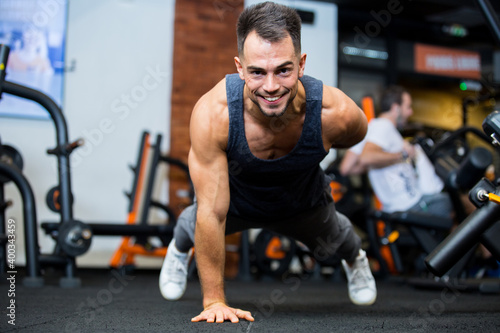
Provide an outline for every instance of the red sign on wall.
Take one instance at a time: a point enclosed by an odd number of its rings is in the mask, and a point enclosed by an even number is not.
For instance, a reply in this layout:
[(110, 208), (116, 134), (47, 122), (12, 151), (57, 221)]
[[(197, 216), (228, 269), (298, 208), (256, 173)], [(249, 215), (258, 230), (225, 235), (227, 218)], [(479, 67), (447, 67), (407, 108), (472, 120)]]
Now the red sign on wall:
[(479, 53), (477, 52), (419, 44), (417, 43), (414, 47), (415, 71), (421, 73), (457, 77), (461, 78), (480, 79), (481, 75), (481, 61)]

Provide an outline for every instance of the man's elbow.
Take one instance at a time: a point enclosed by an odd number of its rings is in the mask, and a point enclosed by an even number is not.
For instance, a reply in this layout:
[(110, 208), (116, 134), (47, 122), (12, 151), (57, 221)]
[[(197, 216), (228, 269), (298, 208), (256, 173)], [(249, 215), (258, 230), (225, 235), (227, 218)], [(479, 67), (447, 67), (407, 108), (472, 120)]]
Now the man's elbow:
[(352, 133), (350, 142), (351, 146), (353, 146), (362, 141), (365, 137), (367, 133), (367, 127), (366, 118), (365, 121), (360, 121), (357, 128), (350, 133)]
[(369, 154), (365, 153), (361, 153), (363, 154), (360, 154), (358, 161), (359, 166), (364, 169), (367, 170), (371, 167), (373, 167), (372, 162), (372, 161)]

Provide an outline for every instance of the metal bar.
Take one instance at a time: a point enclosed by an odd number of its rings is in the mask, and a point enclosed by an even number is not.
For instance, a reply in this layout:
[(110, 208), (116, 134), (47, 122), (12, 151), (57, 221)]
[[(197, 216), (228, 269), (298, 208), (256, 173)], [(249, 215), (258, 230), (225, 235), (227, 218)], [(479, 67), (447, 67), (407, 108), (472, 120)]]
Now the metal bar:
[[(90, 227), (94, 236), (100, 235), (117, 236), (163, 236), (170, 235), (173, 233), (174, 225), (154, 225), (142, 224), (138, 222), (134, 224), (110, 223), (105, 223), (94, 222), (85, 224)], [(60, 224), (55, 222), (51, 223), (43, 223), (42, 226), (46, 233), (58, 230)]]
[(161, 145), (162, 137), (159, 133), (156, 138), (156, 141), (153, 147), (153, 151), (152, 160), (149, 169), (148, 178), (144, 195), (142, 211), (141, 218), (141, 224), (147, 224), (148, 219), (149, 215), (149, 211), (151, 204), (156, 174), (157, 168), (160, 160), (161, 154)]
[(0, 174), (4, 175), (11, 179), (17, 187), (21, 195), (23, 203), (24, 232), (25, 236), (25, 245), (27, 272), (28, 278), (32, 279), (32, 282), (37, 281), (43, 281), (40, 274), (39, 253), (39, 246), (37, 232), (37, 222), (35, 200), (33, 192), (29, 183), (22, 173), (6, 163), (0, 162)]
[(480, 8), (485, 18), (498, 46), (500, 46), (500, 21), (493, 7), (489, 1), (487, 0), (476, 0), (476, 1)]
[(48, 96), (39, 91), (17, 84), (5, 80), (2, 84), (3, 92), (36, 102), (46, 109), (52, 118), (56, 131), (56, 138), (58, 146), (63, 152), (57, 155), (58, 160), (59, 180), (61, 195), (60, 194), (61, 206), (61, 217), (62, 221), (68, 221), (73, 219), (72, 204), (70, 199), (71, 197), (71, 182), (69, 160), (69, 153), (65, 153), (64, 150), (68, 147), (68, 134), (66, 121), (62, 112), (58, 105)]

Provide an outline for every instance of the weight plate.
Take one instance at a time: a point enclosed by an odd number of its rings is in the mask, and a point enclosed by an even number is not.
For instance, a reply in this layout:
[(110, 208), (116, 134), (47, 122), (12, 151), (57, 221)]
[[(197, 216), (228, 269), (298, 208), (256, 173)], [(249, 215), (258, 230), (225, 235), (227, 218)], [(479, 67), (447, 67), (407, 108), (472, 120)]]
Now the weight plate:
[(291, 262), (296, 251), (296, 244), (294, 240), (288, 237), (266, 230), (262, 230), (257, 236), (254, 245), (254, 251), (256, 263), (257, 266), (263, 273), (274, 276), (281, 276), (288, 271)]
[(75, 257), (83, 254), (88, 251), (90, 247), (92, 239), (92, 231), (90, 227), (86, 224), (79, 221), (73, 220), (64, 222), (60, 225), (58, 235), (58, 243), (63, 251), (69, 256)]
[[(53, 186), (48, 192), (46, 196), (46, 203), (49, 209), (54, 212), (59, 213), (61, 208), (60, 203), (60, 187), (58, 186)], [(73, 201), (73, 195), (71, 195), (70, 198), (70, 202), (72, 205)]]
[(55, 186), (49, 190), (46, 196), (46, 203), (49, 209), (56, 213), (60, 212), (60, 199), (59, 201), (60, 190), (59, 186)]

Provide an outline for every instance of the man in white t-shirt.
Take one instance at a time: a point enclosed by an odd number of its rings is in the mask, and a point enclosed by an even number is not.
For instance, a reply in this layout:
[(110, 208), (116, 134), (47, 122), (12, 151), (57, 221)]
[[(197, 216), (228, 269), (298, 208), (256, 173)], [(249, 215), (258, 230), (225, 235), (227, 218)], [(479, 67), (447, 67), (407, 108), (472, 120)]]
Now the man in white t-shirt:
[[(403, 88), (396, 85), (387, 89), (381, 97), (381, 112), (378, 117), (370, 121), (365, 139), (360, 143), (363, 147), (357, 163), (368, 170), (368, 176), (375, 194), (382, 204), (383, 210), (387, 212), (404, 211), (423, 211), (438, 215), (450, 216), (453, 208), (448, 195), (442, 192), (443, 184), (435, 173), (432, 165), (419, 145), (415, 146), (404, 140), (398, 129), (402, 127), (413, 113), (411, 95)], [(353, 147), (355, 153), (361, 147)]]

